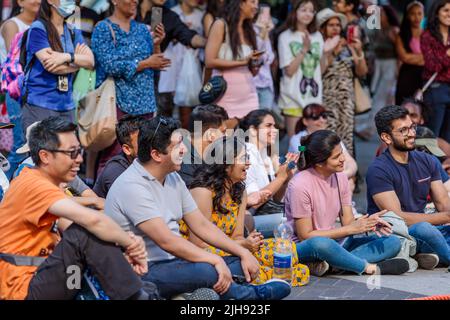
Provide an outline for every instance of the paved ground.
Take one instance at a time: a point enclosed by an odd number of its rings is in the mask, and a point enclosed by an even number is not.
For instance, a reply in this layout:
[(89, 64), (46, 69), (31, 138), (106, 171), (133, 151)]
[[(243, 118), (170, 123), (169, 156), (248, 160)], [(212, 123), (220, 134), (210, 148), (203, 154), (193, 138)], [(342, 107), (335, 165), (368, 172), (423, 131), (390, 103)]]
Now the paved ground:
[[(446, 268), (440, 268), (432, 271), (422, 270), (399, 276), (381, 276), (377, 278), (367, 276), (347, 275), (328, 275), (322, 278), (312, 277), (309, 284), (303, 287), (293, 288), (292, 293), (285, 299), (290, 300), (349, 300), (398, 300), (415, 298), (434, 295), (450, 295), (450, 274)], [(379, 142), (378, 138), (374, 137), (371, 141), (367, 142), (357, 139), (356, 142), (356, 148), (357, 160), (361, 176), (365, 177), (368, 165), (372, 160)], [(366, 197), (366, 189), (365, 180), (360, 185), (360, 193), (354, 195), (353, 199), (359, 212), (365, 212), (367, 204)], [(281, 144), (280, 149), (283, 150), (285, 140)]]

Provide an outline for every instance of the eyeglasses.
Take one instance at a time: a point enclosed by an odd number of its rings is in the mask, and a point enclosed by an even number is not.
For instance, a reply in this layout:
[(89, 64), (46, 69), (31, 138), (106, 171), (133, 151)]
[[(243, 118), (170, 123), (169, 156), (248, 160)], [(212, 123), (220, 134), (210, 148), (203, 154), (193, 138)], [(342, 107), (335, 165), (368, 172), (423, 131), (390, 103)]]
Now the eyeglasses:
[(315, 121), (319, 119), (321, 116), (323, 119), (327, 119), (328, 117), (328, 116), (327, 112), (323, 112), (318, 114), (313, 114), (308, 116), (304, 115), (305, 119), (311, 119)]
[(409, 132), (412, 131), (415, 133), (417, 129), (417, 124), (413, 124), (409, 127), (404, 127), (397, 130), (392, 130), (392, 132), (397, 132), (401, 133), (404, 137), (407, 137)]
[(84, 152), (84, 149), (82, 148), (76, 148), (78, 149), (70, 150), (50, 149), (46, 149), (47, 151), (54, 152), (64, 153), (70, 156), (70, 158), (74, 160), (75, 159), (80, 155), (83, 156)]
[(151, 145), (152, 144), (155, 137), (158, 131), (161, 124), (162, 123), (164, 125), (168, 125), (168, 123), (167, 119), (166, 119), (162, 117), (160, 117), (159, 120), (158, 124), (155, 131), (154, 132), (150, 141)]

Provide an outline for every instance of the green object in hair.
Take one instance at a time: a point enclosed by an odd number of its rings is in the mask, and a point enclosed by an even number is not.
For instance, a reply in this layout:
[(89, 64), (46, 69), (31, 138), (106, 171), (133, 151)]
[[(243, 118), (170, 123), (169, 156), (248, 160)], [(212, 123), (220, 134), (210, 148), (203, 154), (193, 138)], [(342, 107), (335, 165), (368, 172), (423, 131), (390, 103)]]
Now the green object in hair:
[(299, 146), (298, 148), (299, 152), (303, 152), (306, 151), (306, 147), (304, 146)]

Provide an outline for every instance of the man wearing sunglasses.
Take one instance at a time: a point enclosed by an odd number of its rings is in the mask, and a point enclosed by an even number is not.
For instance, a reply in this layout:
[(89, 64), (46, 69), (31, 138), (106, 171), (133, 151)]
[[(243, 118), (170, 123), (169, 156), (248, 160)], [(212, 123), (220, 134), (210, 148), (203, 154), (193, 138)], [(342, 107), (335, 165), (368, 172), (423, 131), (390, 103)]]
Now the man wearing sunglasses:
[[(149, 260), (149, 272), (144, 279), (155, 283), (163, 297), (170, 298), (176, 295), (191, 292), (202, 288), (215, 290), (208, 298), (217, 299), (217, 293), (223, 299), (241, 299), (264, 300), (282, 299), (290, 293), (290, 287), (285, 281), (276, 281), (257, 286), (232, 282), (232, 275), (244, 276), (248, 283), (257, 276), (259, 264), (250, 252), (225, 235), (222, 231), (210, 222), (200, 211), (179, 174), (175, 172), (180, 170), (183, 157), (187, 151), (179, 131), (180, 125), (178, 121), (160, 116), (147, 121), (140, 129), (138, 141), (138, 158), (132, 164), (113, 184), (107, 196), (105, 207), (105, 212), (124, 228), (142, 236), (146, 244)], [(191, 231), (204, 242), (235, 255), (224, 258), (202, 249), (180, 236), (179, 222), (182, 218)]]
[[(18, 299), (59, 300), (72, 299), (79, 293), (80, 285), (67, 285), (73, 279), (81, 279), (83, 270), (89, 267), (105, 292), (112, 299), (150, 299), (149, 293), (141, 288), (145, 286), (138, 276), (147, 273), (147, 256), (143, 240), (131, 233), (124, 232), (113, 220), (99, 212), (80, 205), (68, 197), (59, 186), (72, 180), (76, 177), (82, 161), (82, 151), (75, 133), (76, 125), (56, 117), (51, 117), (42, 121), (31, 130), (28, 142), (32, 159), (36, 166), (32, 168), (24, 168), (22, 173), (17, 177), (6, 194), (0, 207), (0, 287), (0, 299)], [(66, 229), (62, 231), (58, 223), (63, 219), (72, 224)], [(64, 234), (58, 243), (57, 229)]]
[[(415, 257), (420, 267), (427, 269), (433, 269), (440, 263), (446, 266), (450, 265), (450, 225), (445, 225), (450, 223), (450, 198), (442, 182), (438, 165), (431, 155), (415, 150), (416, 130), (417, 126), (412, 121), (405, 108), (398, 106), (387, 106), (380, 110), (375, 117), (376, 127), (382, 141), (388, 146), (387, 150), (376, 158), (368, 169), (367, 178), (367, 187), (368, 213), (371, 214), (385, 209), (394, 212), (399, 216), (404, 219), (408, 227), (409, 234), (417, 240), (417, 253)], [(429, 194), (438, 212), (431, 214), (424, 214), (428, 196)]]

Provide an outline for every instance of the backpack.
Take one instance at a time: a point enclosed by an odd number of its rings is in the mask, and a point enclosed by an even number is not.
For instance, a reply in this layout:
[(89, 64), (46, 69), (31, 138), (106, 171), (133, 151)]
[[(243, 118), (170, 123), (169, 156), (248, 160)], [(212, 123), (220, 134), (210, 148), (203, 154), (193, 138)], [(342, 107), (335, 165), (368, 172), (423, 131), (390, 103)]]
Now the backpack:
[[(1, 92), (7, 92), (14, 99), (20, 102), (20, 97), (24, 98), (24, 102), (26, 102), (26, 94), (22, 97), (22, 93), (25, 81), (25, 76), (31, 69), (36, 59), (35, 54), (27, 65), (27, 53), (26, 48), (29, 30), (28, 28), (26, 31), (16, 34), (11, 42), (11, 46), (6, 59), (1, 66)], [(68, 27), (72, 42), (73, 44), (75, 41), (75, 34), (72, 28)]]

